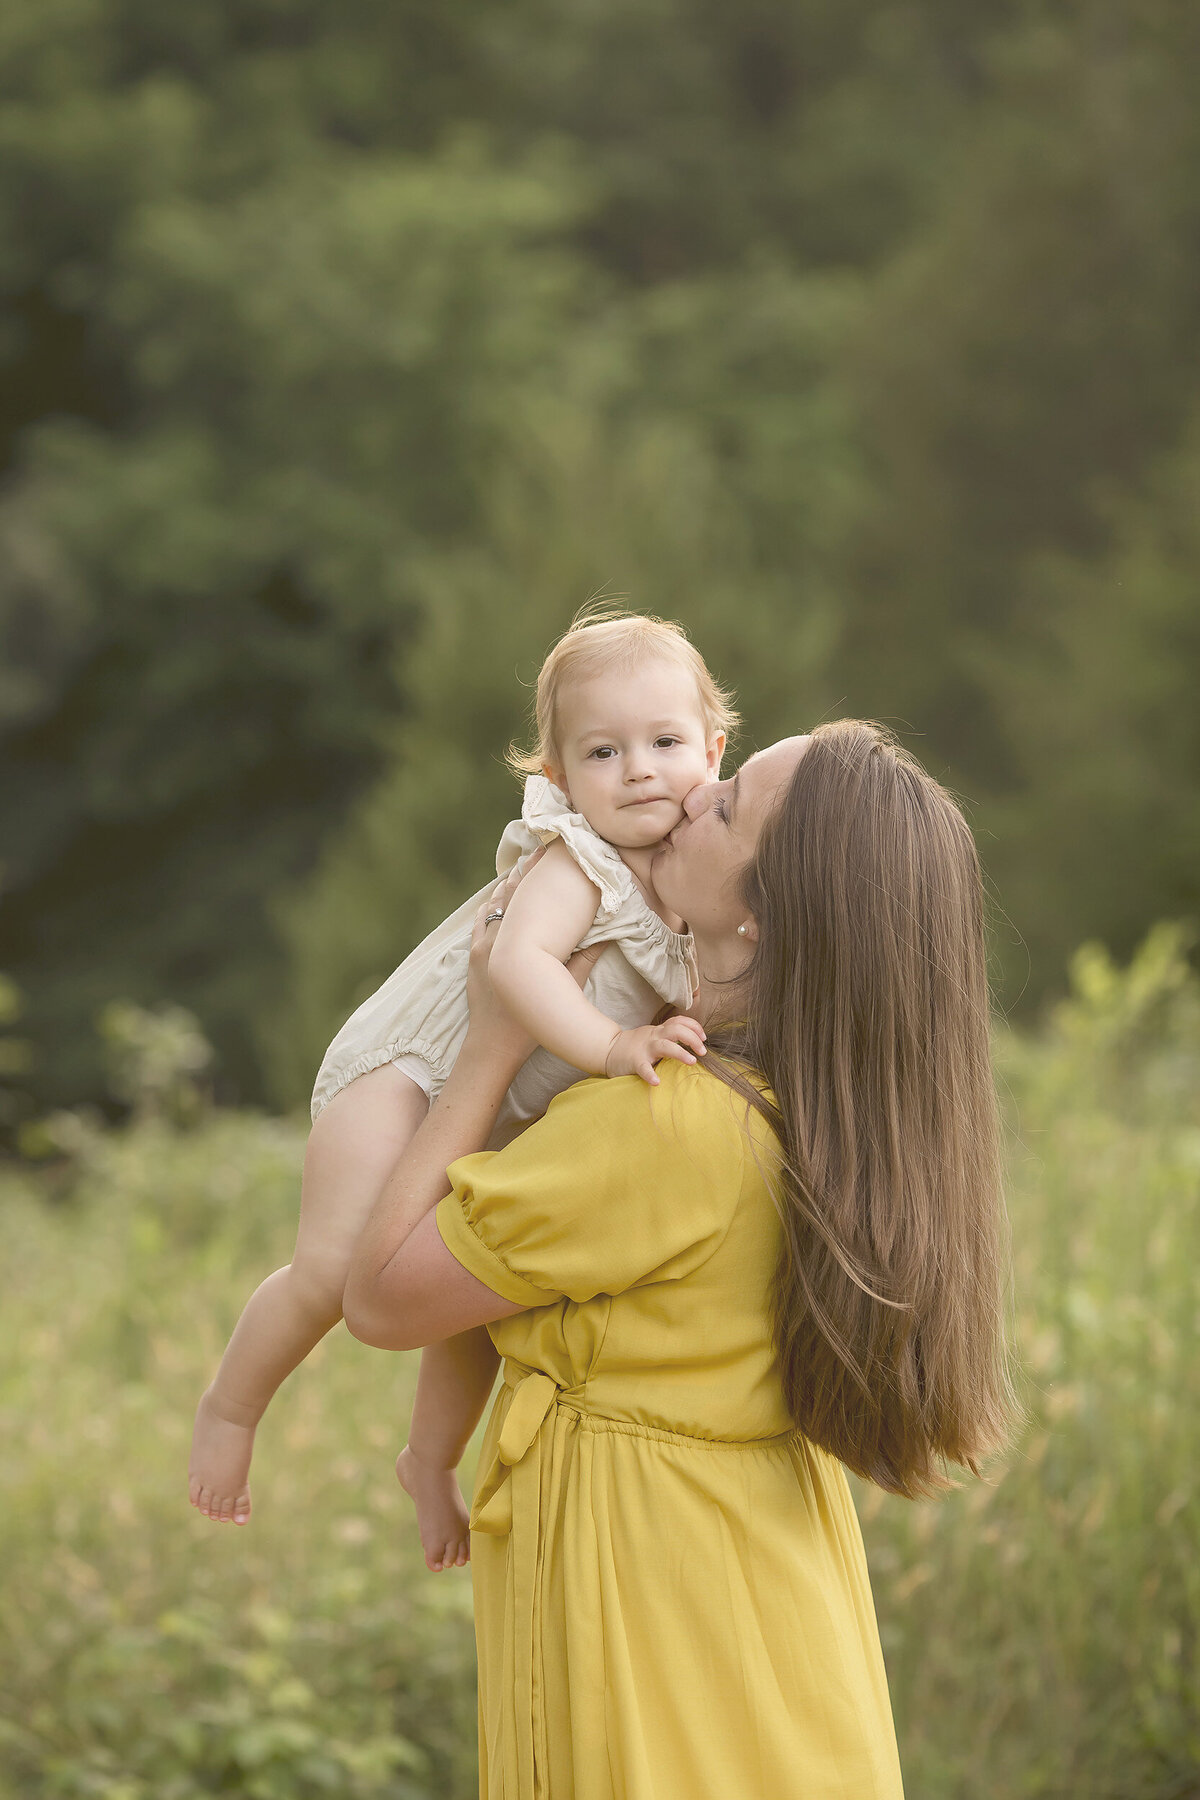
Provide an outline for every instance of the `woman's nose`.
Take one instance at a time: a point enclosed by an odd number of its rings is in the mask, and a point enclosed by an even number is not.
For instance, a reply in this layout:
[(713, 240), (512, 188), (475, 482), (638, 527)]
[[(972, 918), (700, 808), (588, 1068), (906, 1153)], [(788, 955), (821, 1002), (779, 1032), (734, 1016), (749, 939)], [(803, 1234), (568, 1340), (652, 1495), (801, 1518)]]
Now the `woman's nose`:
[(684, 798), (682, 803), (685, 814), (691, 820), (698, 818), (712, 803), (712, 785), (701, 783), (692, 789)]

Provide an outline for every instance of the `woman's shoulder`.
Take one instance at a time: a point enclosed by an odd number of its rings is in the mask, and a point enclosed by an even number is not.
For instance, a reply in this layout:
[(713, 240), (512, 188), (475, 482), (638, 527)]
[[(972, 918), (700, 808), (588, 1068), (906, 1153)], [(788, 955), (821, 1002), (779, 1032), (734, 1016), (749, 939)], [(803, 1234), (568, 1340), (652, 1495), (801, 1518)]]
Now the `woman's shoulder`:
[[(656, 1066), (660, 1084), (653, 1088), (636, 1076), (591, 1079), (576, 1084), (554, 1098), (547, 1115), (573, 1142), (596, 1144), (605, 1155), (681, 1156), (689, 1165), (699, 1158), (710, 1167), (741, 1164), (750, 1146), (757, 1152), (774, 1140), (768, 1122), (750, 1100), (704, 1066), (666, 1058)], [(752, 1084), (764, 1091), (757, 1077)]]

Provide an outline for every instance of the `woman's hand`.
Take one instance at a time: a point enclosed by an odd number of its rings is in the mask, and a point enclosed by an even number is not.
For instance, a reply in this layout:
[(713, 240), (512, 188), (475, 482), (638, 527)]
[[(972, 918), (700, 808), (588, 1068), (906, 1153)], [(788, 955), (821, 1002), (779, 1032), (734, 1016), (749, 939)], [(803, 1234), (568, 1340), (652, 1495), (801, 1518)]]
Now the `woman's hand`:
[[(468, 1037), (472, 1050), (484, 1056), (504, 1059), (515, 1073), (535, 1048), (537, 1043), (507, 1012), (492, 988), (487, 969), (502, 917), (524, 873), (545, 853), (538, 849), (520, 873), (516, 868), (496, 885), (477, 911), (473, 928), (467, 979), (467, 996), (470, 1019)], [(575, 953), (565, 965), (582, 989), (604, 945), (600, 944)]]
[(508, 877), (499, 881), (477, 910), (473, 927), (466, 985), (469, 1014), (468, 1044), (479, 1053), (504, 1059), (516, 1071), (535, 1047), (535, 1042), (505, 1009), (494, 991), (489, 977), (488, 964), (501, 919), (520, 878), (515, 868)]

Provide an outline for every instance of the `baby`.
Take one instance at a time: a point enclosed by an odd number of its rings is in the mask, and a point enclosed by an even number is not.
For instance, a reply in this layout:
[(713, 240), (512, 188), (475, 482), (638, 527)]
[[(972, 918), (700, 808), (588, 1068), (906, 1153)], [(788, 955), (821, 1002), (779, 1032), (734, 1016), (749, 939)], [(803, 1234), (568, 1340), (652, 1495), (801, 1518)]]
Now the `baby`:
[[(731, 704), (679, 627), (648, 617), (612, 614), (578, 620), (547, 656), (536, 686), (536, 752), (509, 758), (526, 779), (521, 821), (506, 828), (496, 858), (500, 877), (522, 869), (542, 850), (508, 900), (489, 963), (494, 989), (538, 1044), (510, 1088), (491, 1142), (497, 1148), (544, 1111), (555, 1095), (585, 1075), (635, 1075), (655, 1084), (654, 1061), (668, 1055), (690, 1063), (704, 1052), (704, 1030), (688, 1016), (655, 1017), (691, 1005), (696, 975), (686, 924), (663, 908), (654, 891), (650, 866), (663, 839), (683, 817), (682, 800), (696, 785), (717, 780), (728, 731), (737, 723)], [(467, 1029), (466, 976), (473, 921), (490, 887), (475, 895), (430, 935), (350, 1018), (326, 1053), (315, 1085), (295, 1253), (251, 1295), (197, 1413), (189, 1469), (190, 1502), (212, 1520), (246, 1523), (250, 1514), (248, 1478), (255, 1427), (281, 1381), (341, 1317), (341, 1298), (355, 1241), (394, 1166), (448, 1076)], [(496, 1355), (484, 1330), (425, 1349), (408, 1443), (396, 1471), (416, 1504), (423, 1549), (431, 1570), (465, 1563), (469, 1555), (467, 1517), (455, 1470), (493, 1384)], [(567, 965), (575, 950), (602, 946), (582, 989)]]

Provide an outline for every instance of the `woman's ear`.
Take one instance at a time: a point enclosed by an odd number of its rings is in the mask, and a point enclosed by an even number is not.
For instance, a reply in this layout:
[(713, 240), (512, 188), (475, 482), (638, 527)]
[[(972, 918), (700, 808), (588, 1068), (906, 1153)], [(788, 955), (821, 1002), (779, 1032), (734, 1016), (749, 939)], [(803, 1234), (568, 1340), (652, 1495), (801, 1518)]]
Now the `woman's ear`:
[(720, 766), (727, 740), (724, 731), (718, 731), (711, 736), (706, 747), (706, 784), (711, 784), (720, 779)]

